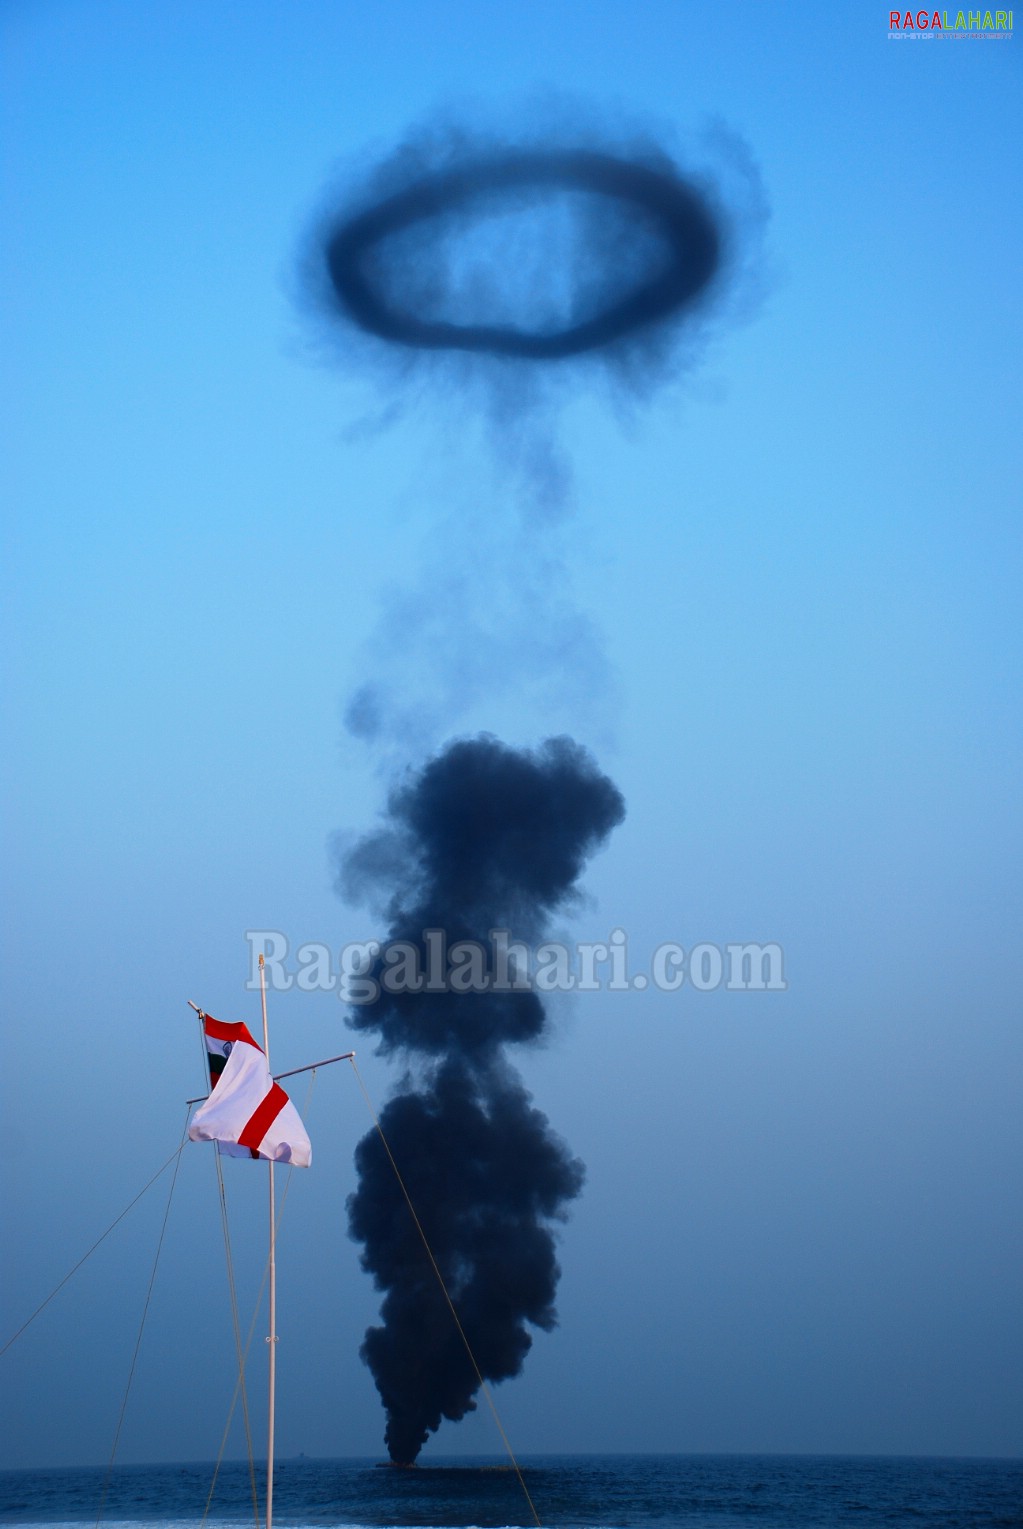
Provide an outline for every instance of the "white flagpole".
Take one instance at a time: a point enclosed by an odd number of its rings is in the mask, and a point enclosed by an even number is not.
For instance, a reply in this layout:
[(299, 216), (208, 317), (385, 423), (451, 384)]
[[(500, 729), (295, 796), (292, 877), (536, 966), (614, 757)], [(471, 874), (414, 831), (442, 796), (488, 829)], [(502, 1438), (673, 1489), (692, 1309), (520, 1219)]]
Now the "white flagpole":
[[(269, 1254), (268, 1277), (269, 1327), (267, 1341), (269, 1348), (268, 1443), (265, 1529), (272, 1529), (275, 1417), (276, 1299), (274, 1163), (272, 1159), (268, 1163), (269, 1202)], [(264, 959), (262, 952), (259, 957), (259, 967), (264, 1049), (269, 1068), (269, 1054)]]

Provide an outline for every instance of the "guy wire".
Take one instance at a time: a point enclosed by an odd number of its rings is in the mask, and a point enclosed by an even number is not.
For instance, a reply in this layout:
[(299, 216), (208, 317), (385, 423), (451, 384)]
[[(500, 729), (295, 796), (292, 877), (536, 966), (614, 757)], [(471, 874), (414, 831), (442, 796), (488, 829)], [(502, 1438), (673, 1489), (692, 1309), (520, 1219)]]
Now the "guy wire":
[(528, 1505), (537, 1529), (542, 1529), (541, 1522), (502, 1422), (491, 1392), (478, 1364), (410, 1196), (384, 1133), (380, 1122), (353, 1056), (349, 1058), (365, 1101), (411, 1215), (416, 1228), (481, 1388), (490, 1408), (496, 1425)]

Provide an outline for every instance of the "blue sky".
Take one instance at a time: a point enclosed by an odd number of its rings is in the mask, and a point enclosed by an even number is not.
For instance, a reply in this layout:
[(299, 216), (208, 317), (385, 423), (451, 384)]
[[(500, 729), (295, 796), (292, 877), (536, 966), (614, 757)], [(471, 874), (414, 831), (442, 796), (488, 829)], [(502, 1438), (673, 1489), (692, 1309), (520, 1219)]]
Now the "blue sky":
[[(710, 166), (714, 122), (747, 145), (772, 210), (748, 313), (723, 320), (687, 377), (623, 420), (598, 395), (566, 400), (557, 428), (573, 482), (571, 519), (537, 541), (563, 557), (564, 597), (593, 621), (611, 676), (572, 666), (553, 687), (511, 661), (462, 708), (433, 706), (430, 740), (483, 728), (520, 743), (567, 731), (590, 743), (627, 798), (628, 819), (590, 870), (571, 934), (598, 941), (620, 926), (639, 966), (659, 942), (778, 940), (786, 953), (785, 993), (595, 993), (563, 1002), (547, 1049), (517, 1058), (537, 1101), (589, 1168), (588, 1186), (561, 1235), (560, 1325), (497, 1396), (515, 1448), (1018, 1454), (1021, 1450), (1019, 815), (1019, 42), (891, 42), (881, 7), (706, 7), (686, 3), (252, 4), (13, 3), (4, 12), (5, 742), (5, 1329), (16, 1327), (174, 1148), (202, 1070), (187, 997), (223, 1018), (257, 1018), (244, 931), (269, 927), (335, 947), (378, 931), (334, 895), (327, 837), (372, 826), (387, 788), (378, 762), (342, 728), (345, 700), (366, 672), (389, 589), (418, 589), (449, 538), (455, 571), (467, 566), (459, 528), (521, 524), (523, 493), (475, 422), (425, 399), (380, 431), (351, 430), (398, 400), (325, 355), (295, 297), (297, 254), (328, 183), (391, 150), (410, 126), (440, 108), (514, 116), (537, 87), (576, 95), (599, 117), (647, 120), (687, 163)], [(356, 1348), (376, 1301), (343, 1229), (353, 1146), (368, 1124), (353, 1079), (322, 1074), (307, 1114), (317, 1162), (291, 1189), (281, 1250), (281, 1450), (323, 1455), (377, 1453), (383, 1417)], [(162, 1212), (158, 1188), (7, 1356), (5, 1464), (97, 1462), (107, 1457)], [(232, 1357), (212, 1167), (198, 1146), (185, 1154), (120, 1455), (130, 1461), (214, 1454), (230, 1395)], [(334, 994), (273, 994), (274, 1061), (284, 1068), (346, 1048), (343, 1008)], [(236, 1173), (231, 1189), (242, 1269), (258, 1267), (262, 1195)], [(411, 641), (400, 668), (412, 692), (447, 693), (430, 641)], [(436, 1448), (494, 1450), (483, 1418), (442, 1431)], [(392, 1074), (362, 1043), (359, 1063), (379, 1100)]]

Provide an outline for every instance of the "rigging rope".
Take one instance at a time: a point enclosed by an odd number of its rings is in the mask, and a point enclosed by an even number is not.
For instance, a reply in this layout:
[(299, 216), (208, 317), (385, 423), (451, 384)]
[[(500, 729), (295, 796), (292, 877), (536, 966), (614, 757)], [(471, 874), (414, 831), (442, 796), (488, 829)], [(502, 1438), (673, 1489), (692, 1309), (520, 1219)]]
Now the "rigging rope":
[[(254, 1459), (245, 1375), (245, 1362), (248, 1349), (242, 1350), (237, 1298), (226, 1201), (226, 1193), (220, 1151), (217, 1147), (214, 1152), (218, 1185), (222, 1227), (224, 1240), (233, 1329), (239, 1371), (228, 1426), (233, 1415), (234, 1405), (240, 1389), (255, 1529), (259, 1529), (260, 1523)], [(207, 1514), (216, 1480), (216, 1473), (212, 1483), (206, 1509)], [(217, 1469), (221, 1458), (218, 1456)]]
[(170, 1166), (180, 1155), (186, 1145), (184, 1140), (137, 1194), (53, 1289), (50, 1293), (0, 1349), (0, 1355), (6, 1352), (25, 1331), (116, 1227)]
[[(226, 1191), (219, 1146), (215, 1146), (214, 1154), (229, 1292), (236, 1352), (239, 1370), (231, 1405), (214, 1468), (202, 1520), (204, 1525), (209, 1512), (230, 1427), (239, 1393), (242, 1398), (244, 1425), (254, 1521), (254, 1529), (260, 1529), (260, 1524), (254, 1460), (244, 1367), (248, 1352), (248, 1344), (243, 1352), (241, 1346), (237, 1298), (226, 1201)], [(209, 1055), (204, 1032), (204, 1013), (194, 1005), (199, 1023), (199, 1042), (208, 1088), (211, 1092), (214, 1085), (210, 1068)]]
[[(199, 1529), (204, 1529), (208, 1518), (239, 1394), (243, 1397), (243, 1408), (247, 1407), (244, 1379), (244, 1368), (251, 1346), (269, 1272), (269, 1256), (266, 1261), (244, 1347), (239, 1354), (239, 1371), (227, 1416)], [(238, 1338), (237, 1307), (231, 1250), (227, 1227), (225, 1197), (224, 1204), (224, 1231), (237, 1344)], [(294, 1170), (289, 1167), (274, 1228), (274, 1239), (278, 1238)], [(246, 1410), (246, 1433), (253, 1493), (256, 1529), (259, 1529), (258, 1501), (256, 1495), (253, 1453)], [(316, 1071), (313, 1067), (302, 1112), (302, 1118), (307, 1120)], [(223, 1193), (223, 1181), (218, 1152), (218, 1172)]]
[(489, 1406), (499, 1433), (537, 1528), (542, 1529), (541, 1522), (497, 1409), (494, 1399), (475, 1357), (442, 1274), (389, 1145), (353, 1056), (350, 1060), (363, 1097), (397, 1180), (416, 1228), (481, 1388)]
[(180, 1155), (185, 1145), (187, 1128), (191, 1107), (186, 1110), (181, 1142), (175, 1155), (176, 1161), (160, 1231), (139, 1327), (114, 1436), (111, 1452), (104, 1479), (96, 1521), (96, 1529), (101, 1523), (121, 1432), (150, 1304), (180, 1165)]

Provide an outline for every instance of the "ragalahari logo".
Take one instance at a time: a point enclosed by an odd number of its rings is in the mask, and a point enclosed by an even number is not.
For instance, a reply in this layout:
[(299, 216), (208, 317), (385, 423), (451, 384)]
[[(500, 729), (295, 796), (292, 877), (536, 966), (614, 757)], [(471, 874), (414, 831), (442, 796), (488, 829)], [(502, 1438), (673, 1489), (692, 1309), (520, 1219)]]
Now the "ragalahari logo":
[(891, 10), (889, 14), (889, 37), (898, 39), (943, 37), (953, 40), (972, 38), (982, 40), (1003, 40), (1011, 38), (1013, 33), (1013, 12), (1009, 10), (984, 11), (960, 10), (956, 12), (921, 10), (916, 12)]

